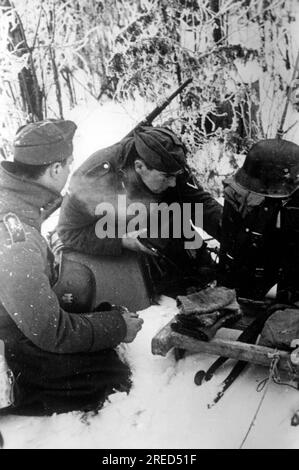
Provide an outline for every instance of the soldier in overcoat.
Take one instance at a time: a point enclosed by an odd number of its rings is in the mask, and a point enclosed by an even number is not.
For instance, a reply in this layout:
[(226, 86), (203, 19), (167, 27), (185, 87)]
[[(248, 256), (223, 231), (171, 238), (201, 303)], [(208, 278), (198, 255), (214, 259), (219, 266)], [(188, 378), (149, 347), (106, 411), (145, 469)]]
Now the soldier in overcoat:
[(62, 309), (53, 288), (56, 279), (53, 267), (53, 257), (41, 232), (41, 222), (61, 204), (60, 192), (66, 183), (72, 161), (73, 146), (72, 141), (76, 128), (72, 121), (56, 120), (48, 120), (23, 126), (17, 133), (14, 142), (14, 161), (2, 161), (0, 169), (0, 339), (4, 342), (6, 360), (14, 376), (14, 405), (8, 411), (48, 414), (76, 409), (93, 409), (101, 406), (107, 395), (116, 389), (130, 390), (130, 369), (118, 357), (115, 347), (122, 342), (131, 342), (141, 327), (142, 321), (137, 315), (114, 307), (107, 311), (72, 313)]

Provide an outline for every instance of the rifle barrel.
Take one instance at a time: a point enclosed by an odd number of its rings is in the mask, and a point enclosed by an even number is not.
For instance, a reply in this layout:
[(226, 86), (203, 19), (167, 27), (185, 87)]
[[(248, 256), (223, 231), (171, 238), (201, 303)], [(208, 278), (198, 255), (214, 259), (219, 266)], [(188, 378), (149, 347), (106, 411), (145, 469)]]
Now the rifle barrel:
[(135, 130), (141, 126), (150, 126), (153, 121), (170, 103), (177, 95), (181, 93), (184, 88), (191, 83), (193, 79), (189, 78), (184, 82), (167, 98), (165, 100), (161, 105), (159, 105), (152, 110), (146, 117), (133, 128), (125, 137), (126, 138), (131, 136)]

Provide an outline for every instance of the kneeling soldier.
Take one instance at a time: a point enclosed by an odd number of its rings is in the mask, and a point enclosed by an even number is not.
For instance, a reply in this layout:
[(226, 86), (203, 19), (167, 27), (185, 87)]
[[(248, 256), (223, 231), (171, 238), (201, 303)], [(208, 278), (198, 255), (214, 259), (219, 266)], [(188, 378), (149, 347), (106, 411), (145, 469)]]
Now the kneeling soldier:
[(3, 161), (0, 168), (0, 252), (1, 256), (0, 311), (0, 340), (4, 341), (6, 360), (15, 377), (15, 402), (8, 412), (48, 414), (78, 409), (89, 410), (100, 406), (108, 395), (116, 389), (128, 391), (130, 386), (130, 370), (119, 358), (114, 348), (120, 343), (133, 341), (143, 322), (137, 315), (114, 307), (110, 311), (70, 313), (61, 309), (56, 295), (51, 286), (55, 281), (52, 266), (52, 256), (45, 241), (40, 232), (42, 222), (61, 202), (60, 192), (63, 188), (69, 175), (73, 149), (72, 141), (76, 128), (74, 122), (61, 120), (49, 120), (26, 125), (18, 130), (14, 143), (14, 162)]

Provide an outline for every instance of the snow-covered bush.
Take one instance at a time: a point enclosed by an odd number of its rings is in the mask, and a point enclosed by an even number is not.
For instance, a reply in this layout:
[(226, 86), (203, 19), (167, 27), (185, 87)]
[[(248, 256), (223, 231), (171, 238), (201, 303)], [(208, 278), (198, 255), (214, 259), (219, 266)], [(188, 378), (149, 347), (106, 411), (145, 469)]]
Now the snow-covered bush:
[[(26, 46), (18, 56), (36, 77), (34, 93), (39, 105), (39, 115), (54, 117), (64, 116), (69, 109), (91, 97), (100, 103), (112, 99), (122, 103), (130, 99), (142, 98), (153, 105), (159, 104), (179, 85), (187, 78), (192, 77), (192, 83), (162, 114), (154, 123), (168, 125), (181, 134), (192, 158), (192, 163), (199, 173), (203, 173), (207, 183), (212, 189), (219, 190), (219, 158), (231, 162), (225, 172), (232, 171), (238, 163), (236, 155), (244, 153), (253, 142), (263, 137), (275, 137), (295, 59), (291, 30), (298, 6), (296, 0), (169, 0), (55, 0), (17, 0), (13, 3), (5, 0), (5, 15), (10, 11), (15, 13)], [(15, 55), (18, 47), (13, 33), (14, 29), (10, 27), (11, 47), (10, 53)], [(35, 113), (23, 107), (31, 119), (36, 119)], [(1, 59), (5, 54), (4, 41), (0, 49)]]

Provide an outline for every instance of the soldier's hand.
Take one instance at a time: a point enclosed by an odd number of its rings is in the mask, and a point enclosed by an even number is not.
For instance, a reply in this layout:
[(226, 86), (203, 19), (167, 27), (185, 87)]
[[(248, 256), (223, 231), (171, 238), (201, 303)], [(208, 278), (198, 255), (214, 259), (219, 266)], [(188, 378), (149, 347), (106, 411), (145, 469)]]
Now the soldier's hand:
[(122, 238), (122, 244), (124, 248), (134, 251), (138, 252), (142, 252), (147, 254), (150, 255), (155, 256), (157, 255), (154, 249), (152, 250), (151, 250), (143, 245), (138, 238), (142, 236), (146, 231), (146, 229), (141, 229), (143, 230), (129, 232), (123, 235)]
[(130, 312), (124, 312), (123, 314), (123, 318), (126, 324), (127, 329), (127, 333), (123, 341), (123, 342), (128, 343), (132, 342), (135, 338), (136, 337), (138, 332), (142, 329), (143, 319), (139, 318), (138, 314)]

